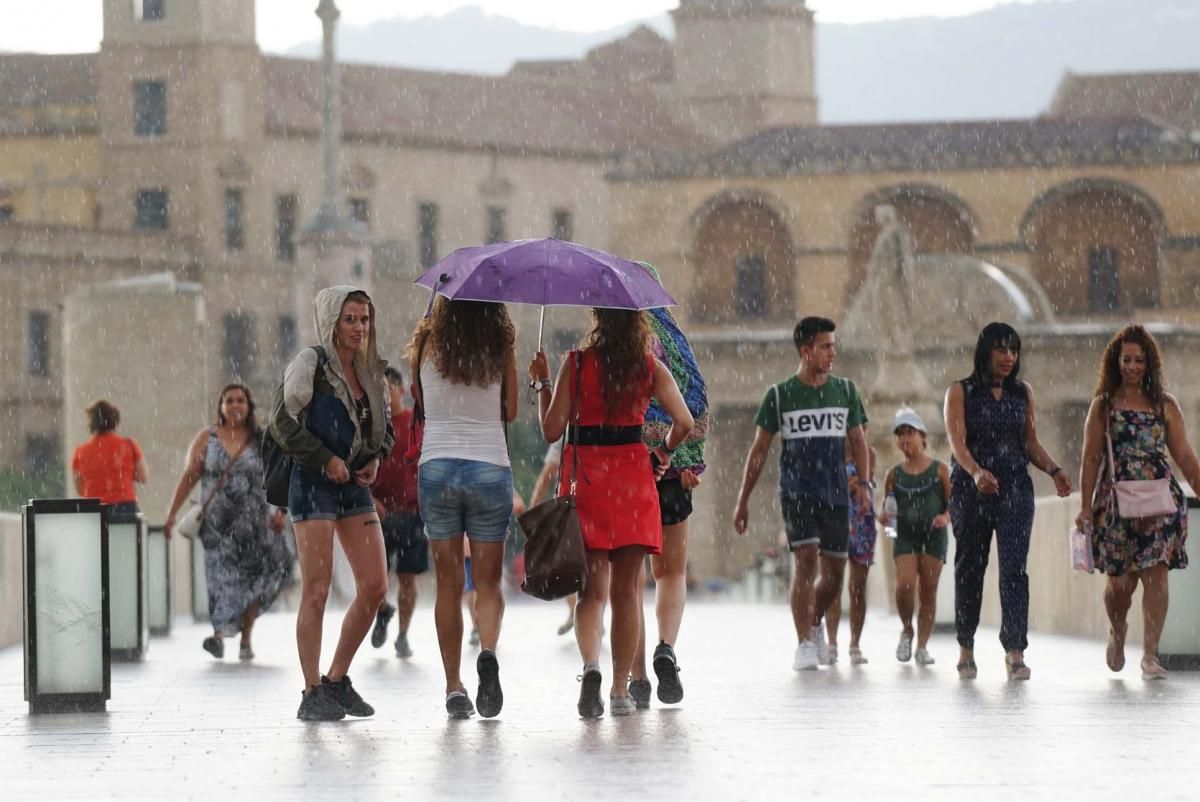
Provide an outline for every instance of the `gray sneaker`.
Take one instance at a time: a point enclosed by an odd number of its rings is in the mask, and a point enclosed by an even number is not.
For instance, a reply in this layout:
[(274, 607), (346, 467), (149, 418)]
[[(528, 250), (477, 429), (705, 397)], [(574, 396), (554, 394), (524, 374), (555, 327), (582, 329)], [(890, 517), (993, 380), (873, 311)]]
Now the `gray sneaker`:
[(633, 715), (637, 709), (636, 704), (630, 694), (616, 696), (610, 696), (610, 715), (615, 716)]
[(649, 709), (651, 700), (652, 686), (651, 682), (647, 679), (632, 679), (629, 683), (629, 694), (633, 698), (635, 705), (638, 710), (642, 710)]
[(912, 658), (913, 644), (913, 634), (902, 632), (896, 650), (896, 659), (901, 662), (907, 662)]
[(466, 692), (461, 690), (457, 690), (448, 694), (446, 698), (445, 705), (448, 715), (451, 719), (462, 720), (469, 719), (475, 712), (475, 708)]
[(397, 657), (406, 659), (412, 657), (413, 653), (408, 643), (407, 634), (402, 632), (398, 636), (395, 642), (395, 652)]

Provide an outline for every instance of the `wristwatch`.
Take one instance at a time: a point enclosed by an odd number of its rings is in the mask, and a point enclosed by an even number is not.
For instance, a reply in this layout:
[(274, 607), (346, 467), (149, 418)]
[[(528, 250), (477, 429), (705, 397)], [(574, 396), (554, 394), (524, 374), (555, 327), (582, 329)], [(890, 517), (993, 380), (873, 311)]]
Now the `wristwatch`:
[(537, 379), (530, 381), (529, 386), (534, 392), (539, 392), (544, 389), (550, 389), (554, 388), (550, 379)]

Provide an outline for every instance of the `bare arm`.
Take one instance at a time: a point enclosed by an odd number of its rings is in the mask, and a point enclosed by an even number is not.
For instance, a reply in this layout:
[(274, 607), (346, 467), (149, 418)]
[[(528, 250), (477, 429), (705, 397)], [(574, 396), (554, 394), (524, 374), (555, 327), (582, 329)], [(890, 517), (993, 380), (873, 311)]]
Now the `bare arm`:
[(509, 353), (506, 363), (504, 375), (504, 409), (506, 422), (513, 422), (517, 416), (519, 405), (519, 395), (517, 375), (517, 368), (515, 351)]
[(206, 428), (197, 433), (189, 448), (184, 469), (178, 482), (169, 507), (165, 526), (166, 534), (169, 536), (177, 514), (183, 503), (202, 476), (203, 471), (205, 446), (210, 430)]
[(950, 525), (949, 502), (952, 490), (951, 477), (949, 467), (943, 463), (939, 463), (938, 468), (938, 479), (941, 486), (943, 502), (944, 507), (942, 512), (935, 516), (932, 522), (934, 528), (944, 528)]
[(1038, 438), (1036, 427), (1036, 415), (1034, 398), (1031, 386), (1023, 382), (1027, 397), (1025, 435), (1026, 451), (1032, 464), (1052, 478), (1056, 486), (1057, 494), (1061, 497), (1069, 496), (1072, 491), (1072, 484), (1070, 478), (1066, 473), (1049, 454)]
[[(859, 425), (850, 429), (847, 434), (849, 439), (852, 453), (856, 465), (869, 467), (871, 463), (870, 449), (863, 426)], [(864, 507), (869, 504), (869, 490), (866, 483), (869, 477), (857, 484), (854, 489), (857, 496), (857, 502)]]
[(548, 396), (547, 392), (539, 392), (539, 403), (540, 423), (544, 439), (548, 442), (554, 442), (562, 437), (569, 422), (573, 377), (572, 359), (568, 357), (560, 367), (552, 395)]
[(947, 392), (944, 405), (944, 416), (952, 453), (955, 460), (973, 479), (980, 492), (986, 495), (996, 495), (999, 491), (999, 486), (995, 476), (978, 464), (967, 447), (966, 436), (965, 393), (961, 383), (956, 382), (950, 386)]
[(148, 468), (144, 458), (140, 458), (134, 466), (134, 481), (138, 483), (145, 484), (148, 480)]
[(744, 535), (748, 527), (748, 506), (749, 498), (755, 487), (763, 469), (774, 434), (759, 426), (755, 438), (748, 453), (744, 468), (743, 477), (734, 519), (734, 527), (739, 535)]
[(1195, 492), (1200, 492), (1200, 461), (1187, 439), (1183, 414), (1178, 401), (1174, 396), (1168, 395), (1164, 411), (1167, 419), (1167, 444), (1170, 455), (1180, 469), (1188, 483)]
[(77, 497), (83, 497), (83, 475), (77, 471), (73, 470), (72, 475), (73, 482)]
[(695, 425), (694, 418), (688, 409), (675, 380), (666, 366), (658, 360), (654, 360), (654, 397), (671, 418), (672, 425), (664, 442), (666, 449), (673, 450), (683, 443)]
[(1085, 520), (1090, 518), (1092, 505), (1103, 459), (1105, 432), (1105, 402), (1100, 398), (1095, 398), (1090, 405), (1085, 422), (1083, 443), (1081, 455), (1081, 471), (1079, 479), (1081, 494), (1081, 505), (1080, 518)]

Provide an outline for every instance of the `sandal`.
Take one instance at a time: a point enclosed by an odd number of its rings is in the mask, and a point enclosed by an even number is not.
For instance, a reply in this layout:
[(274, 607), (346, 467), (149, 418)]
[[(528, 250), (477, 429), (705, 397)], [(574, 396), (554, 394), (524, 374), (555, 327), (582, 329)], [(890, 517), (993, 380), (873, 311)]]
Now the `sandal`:
[(1031, 669), (1021, 660), (1014, 661), (1006, 654), (1005, 661), (1008, 679), (1020, 681), (1029, 680), (1031, 677)]
[(956, 669), (960, 679), (977, 679), (977, 665), (973, 659), (958, 662)]

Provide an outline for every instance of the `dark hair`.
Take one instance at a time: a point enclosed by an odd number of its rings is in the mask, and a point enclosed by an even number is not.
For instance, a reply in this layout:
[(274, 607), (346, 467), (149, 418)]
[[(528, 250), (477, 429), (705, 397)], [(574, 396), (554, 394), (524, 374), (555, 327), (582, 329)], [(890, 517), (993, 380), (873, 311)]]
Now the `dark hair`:
[(384, 377), (388, 382), (400, 387), (403, 387), (403, 376), (401, 372), (398, 368), (389, 365), (384, 371)]
[[(992, 357), (991, 352), (997, 348), (1009, 348), (1019, 353), (1021, 349), (1021, 340), (1016, 330), (1007, 323), (991, 322), (984, 327), (978, 338), (974, 354), (974, 366), (973, 379), (988, 384), (992, 382)], [(1005, 387), (1017, 387), (1021, 361), (1019, 357), (1010, 375), (1005, 378), (1004, 383)]]
[(797, 349), (805, 345), (811, 345), (818, 334), (836, 332), (836, 324), (828, 318), (810, 316), (801, 319), (795, 327), (793, 334), (794, 343)]
[(261, 431), (256, 416), (256, 405), (251, 390), (246, 385), (239, 383), (231, 383), (222, 388), (218, 396), (216, 418), (219, 425), (227, 424), (221, 409), (226, 396), (231, 392), (237, 390), (243, 393), (247, 401), (248, 408), (245, 425), (251, 436), (256, 437), (260, 435)]
[(101, 399), (95, 401), (85, 409), (88, 419), (89, 431), (94, 434), (100, 434), (115, 430), (120, 422), (120, 413), (118, 408), (108, 400)]
[(1093, 395), (1104, 399), (1106, 405), (1111, 405), (1111, 399), (1122, 382), (1120, 371), (1120, 360), (1122, 348), (1126, 343), (1141, 346), (1146, 359), (1146, 370), (1143, 386), (1154, 407), (1160, 414), (1167, 401), (1162, 369), (1161, 352), (1155, 339), (1142, 325), (1131, 324), (1122, 328), (1108, 343), (1101, 361), (1097, 384)]
[(425, 351), (438, 372), (451, 383), (483, 387), (502, 381), (507, 364), (514, 351), (516, 332), (505, 305), (501, 303), (461, 300), (450, 300), (438, 295), (429, 315), (419, 323), (406, 349), (407, 357), (414, 362), (421, 343), (425, 342)]
[(616, 417), (634, 401), (651, 377), (648, 358), (651, 353), (651, 331), (644, 313), (631, 310), (594, 308), (592, 312), (593, 326), (584, 339), (583, 348), (594, 350), (600, 361), (601, 383), (608, 418)]

